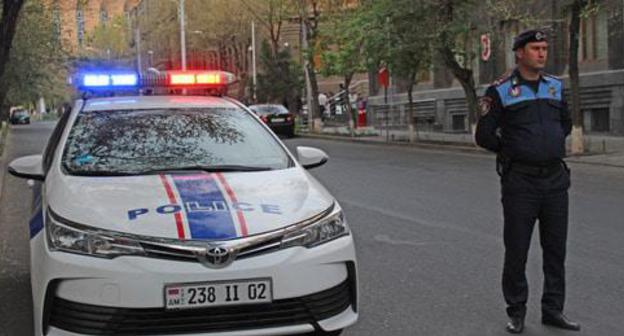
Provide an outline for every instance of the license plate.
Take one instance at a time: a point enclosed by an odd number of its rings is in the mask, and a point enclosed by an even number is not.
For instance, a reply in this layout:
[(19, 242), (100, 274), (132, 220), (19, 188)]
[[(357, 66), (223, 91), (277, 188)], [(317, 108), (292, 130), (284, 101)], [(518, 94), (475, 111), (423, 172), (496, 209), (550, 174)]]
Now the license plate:
[(165, 303), (166, 309), (198, 308), (203, 307), (234, 305), (267, 303), (272, 302), (272, 284), (271, 279), (251, 279), (249, 280), (181, 284), (169, 285), (165, 287)]
[(286, 120), (283, 118), (275, 118), (271, 119), (271, 122), (283, 122)]

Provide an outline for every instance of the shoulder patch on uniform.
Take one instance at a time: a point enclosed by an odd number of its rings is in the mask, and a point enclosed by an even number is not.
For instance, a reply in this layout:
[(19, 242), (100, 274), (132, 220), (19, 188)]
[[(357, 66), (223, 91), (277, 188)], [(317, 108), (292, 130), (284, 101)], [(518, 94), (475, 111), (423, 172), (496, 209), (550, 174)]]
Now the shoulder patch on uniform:
[(549, 94), (553, 97), (556, 97), (557, 95), (557, 89), (553, 86), (549, 86), (548, 90)]
[(557, 76), (547, 73), (542, 73), (542, 77), (543, 76), (549, 79), (554, 79), (560, 81), (562, 81), (560, 80), (562, 79)]
[(513, 71), (511, 70), (509, 70), (502, 75), (492, 82), (492, 85), (497, 86), (503, 83), (509, 79), (510, 79), (513, 73)]
[(481, 115), (482, 116), (483, 116), (487, 115), (490, 111), (492, 107), (493, 99), (488, 96), (484, 96), (479, 99), (479, 104)]

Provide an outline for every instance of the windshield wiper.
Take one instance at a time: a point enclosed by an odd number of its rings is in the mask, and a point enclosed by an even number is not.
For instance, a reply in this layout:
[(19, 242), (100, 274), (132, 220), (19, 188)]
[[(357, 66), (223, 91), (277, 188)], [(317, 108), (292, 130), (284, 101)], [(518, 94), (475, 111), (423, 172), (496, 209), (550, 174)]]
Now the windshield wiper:
[(140, 171), (70, 171), (70, 175), (83, 176), (126, 176), (149, 175), (165, 173), (173, 173), (183, 171), (223, 172), (252, 172), (273, 170), (269, 167), (268, 167), (237, 165), (194, 165), (192, 166), (170, 167), (159, 169)]
[(192, 166), (170, 167), (154, 170), (145, 171), (138, 174), (149, 174), (169, 172), (188, 171), (220, 172), (252, 172), (273, 170), (269, 167), (254, 166), (238, 165), (194, 165)]
[(70, 170), (72, 171), (67, 171), (71, 174), (69, 175), (80, 176), (93, 176), (95, 177), (100, 176), (104, 177), (111, 176), (131, 176), (138, 175), (142, 174), (140, 172), (128, 171), (90, 171), (86, 170), (82, 171), (76, 171)]

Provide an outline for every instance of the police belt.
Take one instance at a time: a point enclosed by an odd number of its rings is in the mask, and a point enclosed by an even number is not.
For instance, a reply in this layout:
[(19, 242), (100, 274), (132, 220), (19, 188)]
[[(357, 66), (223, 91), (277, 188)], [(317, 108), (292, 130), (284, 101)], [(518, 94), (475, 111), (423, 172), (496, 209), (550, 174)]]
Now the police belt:
[(563, 168), (567, 169), (567, 166), (563, 160), (556, 161), (544, 164), (531, 164), (519, 162), (511, 162), (509, 170), (520, 173), (533, 176), (549, 176), (554, 174), (558, 172)]

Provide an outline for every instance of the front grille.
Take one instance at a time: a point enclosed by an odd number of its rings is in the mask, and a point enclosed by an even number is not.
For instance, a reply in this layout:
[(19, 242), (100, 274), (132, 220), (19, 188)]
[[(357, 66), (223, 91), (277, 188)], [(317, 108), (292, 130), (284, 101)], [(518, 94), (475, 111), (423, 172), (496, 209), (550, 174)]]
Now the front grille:
[[(190, 262), (198, 262), (197, 253), (194, 251), (205, 247), (196, 242), (191, 243), (186, 246), (182, 244), (166, 244), (142, 241), (140, 243), (148, 257)], [(235, 260), (239, 260), (252, 257), (263, 254), (273, 252), (280, 249), (281, 245), (281, 237), (264, 240), (259, 239), (258, 242), (244, 246), (238, 249)]]
[(77, 303), (54, 297), (48, 325), (67, 331), (92, 335), (151, 335), (160, 334), (238, 331), (248, 329), (278, 327), (311, 323), (329, 318), (342, 312), (350, 306), (353, 301), (350, 281), (346, 280), (342, 284), (324, 291), (303, 297), (273, 301), (269, 304), (230, 306), (168, 311), (163, 308), (114, 308)]

